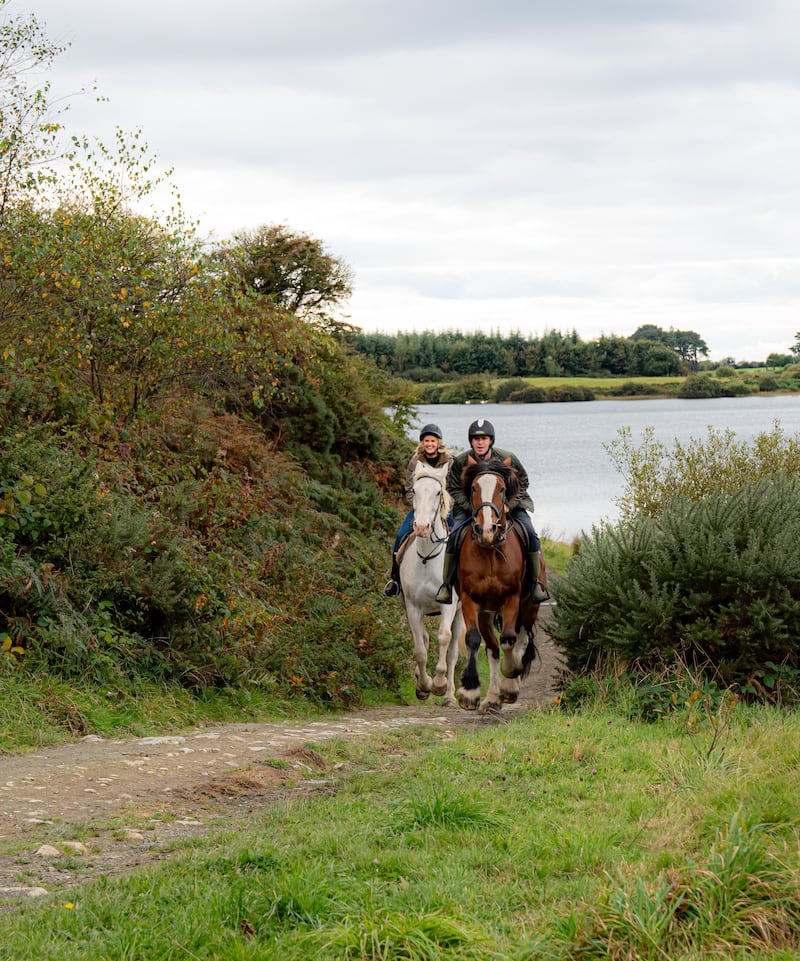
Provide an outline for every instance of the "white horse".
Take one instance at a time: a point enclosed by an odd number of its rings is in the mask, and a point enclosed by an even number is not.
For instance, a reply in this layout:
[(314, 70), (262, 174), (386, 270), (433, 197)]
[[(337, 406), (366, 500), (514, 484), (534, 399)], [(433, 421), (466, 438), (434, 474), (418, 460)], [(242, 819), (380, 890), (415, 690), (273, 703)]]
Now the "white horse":
[[(443, 577), (444, 550), (448, 533), (447, 518), (453, 502), (445, 487), (449, 465), (434, 468), (424, 463), (417, 463), (413, 483), (414, 535), (404, 543), (399, 562), (402, 599), (414, 642), (416, 697), (423, 701), (432, 694), (444, 696), (443, 705), (456, 707), (454, 676), (458, 653), (458, 644), (464, 628), (459, 599), (456, 594), (452, 604), (437, 604), (435, 597)], [(430, 677), (427, 670), (429, 643), (429, 636), (424, 617), (438, 613), (438, 657), (434, 678)]]

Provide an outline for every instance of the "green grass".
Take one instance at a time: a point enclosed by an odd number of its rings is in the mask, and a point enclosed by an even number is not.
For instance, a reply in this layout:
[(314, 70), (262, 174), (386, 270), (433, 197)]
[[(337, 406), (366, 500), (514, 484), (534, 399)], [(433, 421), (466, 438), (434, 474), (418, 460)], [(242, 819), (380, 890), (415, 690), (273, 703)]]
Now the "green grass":
[(102, 880), (41, 901), (27, 901), (5, 915), (0, 960), (62, 961), (214, 959), (218, 961), (337, 959), (488, 959), (518, 961), (610, 958), (694, 961), (753, 957), (774, 961), (796, 958), (800, 949), (800, 804), (796, 801), (800, 718), (771, 709), (737, 706), (720, 737), (708, 727), (695, 728), (679, 713), (656, 725), (632, 721), (597, 702), (572, 715), (554, 709), (484, 726), (445, 740), (440, 729), (386, 732), (376, 740), (316, 744), (336, 783), (334, 794), (275, 804), (234, 831), (213, 835), (170, 860), (120, 880)]
[(199, 695), (176, 684), (133, 682), (125, 689), (111, 689), (77, 679), (71, 680), (55, 677), (31, 676), (20, 670), (6, 669), (0, 663), (0, 742), (4, 749), (18, 752), (69, 741), (89, 733), (105, 737), (138, 737), (181, 730), (208, 723), (282, 720), (290, 715), (296, 719), (322, 714), (298, 696), (290, 705), (256, 688), (213, 690)]

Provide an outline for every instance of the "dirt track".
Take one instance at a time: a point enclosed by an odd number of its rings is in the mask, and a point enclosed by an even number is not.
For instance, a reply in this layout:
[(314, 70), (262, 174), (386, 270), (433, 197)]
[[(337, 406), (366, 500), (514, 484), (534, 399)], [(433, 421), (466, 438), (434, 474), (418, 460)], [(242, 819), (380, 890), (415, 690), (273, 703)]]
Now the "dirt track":
[[(134, 867), (166, 856), (164, 847), (177, 839), (201, 835), (217, 824), (250, 814), (279, 798), (330, 789), (330, 781), (313, 744), (332, 738), (360, 738), (416, 724), (438, 727), (444, 738), (480, 725), (504, 723), (513, 715), (551, 700), (561, 659), (545, 633), (549, 610), (543, 606), (537, 644), (540, 655), (523, 687), (519, 704), (504, 708), (499, 718), (486, 717), (433, 703), (366, 709), (318, 723), (226, 724), (173, 736), (119, 740), (88, 737), (71, 744), (46, 748), (32, 755), (0, 757), (0, 901), (55, 891), (98, 876), (125, 873)], [(43, 844), (53, 847), (49, 854), (37, 853)], [(65, 842), (79, 841), (84, 847), (68, 847)]]

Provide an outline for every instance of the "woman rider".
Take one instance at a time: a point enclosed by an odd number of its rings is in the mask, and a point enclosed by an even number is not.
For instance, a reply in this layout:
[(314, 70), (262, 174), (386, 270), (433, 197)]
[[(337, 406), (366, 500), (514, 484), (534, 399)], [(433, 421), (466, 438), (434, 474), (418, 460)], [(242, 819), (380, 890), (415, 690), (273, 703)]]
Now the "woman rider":
[[(405, 492), (406, 501), (413, 505), (413, 490), (415, 469), (418, 462), (422, 461), (434, 468), (453, 463), (453, 455), (444, 445), (442, 432), (438, 425), (430, 423), (424, 426), (420, 431), (418, 447), (408, 464)], [(394, 541), (391, 577), (384, 589), (384, 596), (398, 596), (401, 592), (399, 569), (397, 553), (404, 539), (412, 532), (414, 511), (413, 507), (407, 514)]]
[(529, 573), (531, 597), (535, 603), (541, 603), (549, 599), (549, 595), (539, 580), (540, 564), (539, 560), (540, 542), (531, 518), (534, 507), (533, 501), (528, 492), (529, 480), (527, 472), (517, 457), (511, 452), (494, 447), (495, 433), (494, 427), (488, 420), (480, 419), (472, 423), (468, 430), (469, 449), (455, 457), (449, 473), (447, 484), (448, 491), (453, 497), (455, 521), (447, 542), (444, 562), (443, 581), (435, 599), (439, 603), (452, 603), (452, 586), (457, 570), (457, 548), (460, 541), (460, 528), (472, 518), (472, 507), (462, 488), (462, 475), (470, 457), (477, 461), (504, 461), (508, 458), (519, 475), (520, 495), (517, 506), (510, 511), (510, 517), (526, 530), (528, 550), (526, 568)]

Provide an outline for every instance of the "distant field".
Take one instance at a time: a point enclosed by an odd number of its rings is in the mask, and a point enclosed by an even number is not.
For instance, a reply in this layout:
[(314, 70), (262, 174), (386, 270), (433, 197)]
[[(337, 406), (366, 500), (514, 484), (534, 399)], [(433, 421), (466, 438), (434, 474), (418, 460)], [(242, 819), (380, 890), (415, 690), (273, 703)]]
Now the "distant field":
[[(670, 394), (686, 380), (684, 376), (658, 377), (600, 377), (578, 376), (576, 377), (525, 377), (520, 379), (531, 386), (548, 389), (560, 386), (575, 386), (586, 387), (596, 391), (605, 391), (618, 390), (623, 383), (638, 383), (656, 387), (664, 386), (669, 389)], [(501, 378), (491, 383), (496, 386), (503, 382)]]

